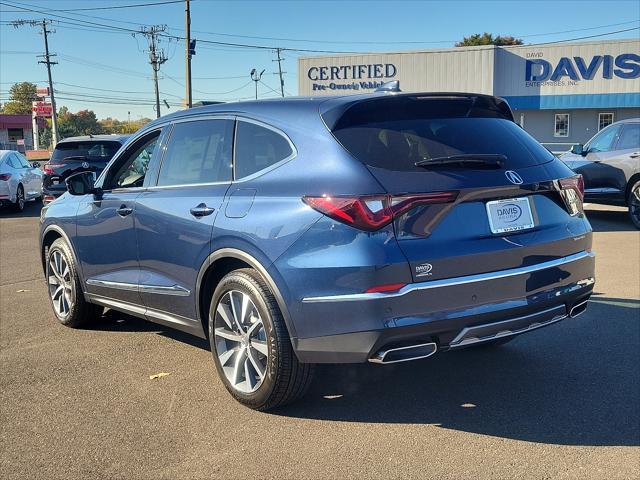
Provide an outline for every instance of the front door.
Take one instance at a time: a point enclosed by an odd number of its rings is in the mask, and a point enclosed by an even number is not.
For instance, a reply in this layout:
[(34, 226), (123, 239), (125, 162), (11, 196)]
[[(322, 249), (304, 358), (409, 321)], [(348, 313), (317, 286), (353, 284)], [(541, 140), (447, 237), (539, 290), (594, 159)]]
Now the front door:
[(214, 221), (220, 210), (232, 178), (232, 148), (234, 123), (232, 118), (209, 118), (174, 123), (155, 185), (151, 185), (136, 201), (136, 226), (140, 267), (140, 294), (150, 317), (165, 318), (163, 312), (171, 314), (171, 321), (177, 321), (185, 326), (200, 327), (196, 320), (196, 281), (199, 270), (210, 253), (210, 245)]
[(158, 146), (161, 132), (159, 130), (146, 135), (126, 149), (114, 162), (98, 181), (97, 186), (101, 186), (103, 190), (102, 195), (87, 195), (80, 202), (77, 217), (77, 229), (76, 242), (87, 293), (104, 298), (140, 305), (141, 301), (138, 291), (139, 277), (139, 268), (135, 230), (135, 219), (136, 201), (143, 192), (149, 163)]

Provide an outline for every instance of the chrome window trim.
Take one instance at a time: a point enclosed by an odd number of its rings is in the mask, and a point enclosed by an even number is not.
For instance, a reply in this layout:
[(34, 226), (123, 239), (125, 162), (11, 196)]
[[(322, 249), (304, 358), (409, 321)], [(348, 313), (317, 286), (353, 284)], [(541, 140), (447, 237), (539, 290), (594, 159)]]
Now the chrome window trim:
[(151, 285), (145, 285), (122, 282), (118, 282), (95, 279), (88, 279), (85, 283), (88, 285), (122, 290), (133, 291), (138, 291), (141, 293), (148, 293), (178, 296), (188, 296), (191, 294), (190, 290), (178, 285), (169, 286)]
[(308, 297), (302, 299), (302, 303), (319, 303), (353, 301), (364, 301), (380, 299), (386, 299), (400, 297), (415, 291), (446, 287), (499, 279), (526, 274), (563, 265), (588, 258), (595, 258), (595, 253), (584, 251), (558, 259), (529, 266), (486, 273), (409, 284), (396, 292), (390, 293), (363, 293), (339, 295), (328, 296)]
[[(236, 116), (236, 126), (234, 130), (234, 136), (232, 162), (233, 166), (233, 179), (232, 184), (236, 184), (245, 182), (261, 176), (269, 172), (294, 159), (298, 153), (297, 149), (287, 134), (279, 129), (261, 121), (246, 117)], [(245, 177), (238, 179), (236, 177), (236, 157), (237, 147), (238, 123), (241, 122), (251, 123), (266, 129), (270, 130), (284, 138), (290, 146), (292, 153), (283, 159), (265, 168)]]

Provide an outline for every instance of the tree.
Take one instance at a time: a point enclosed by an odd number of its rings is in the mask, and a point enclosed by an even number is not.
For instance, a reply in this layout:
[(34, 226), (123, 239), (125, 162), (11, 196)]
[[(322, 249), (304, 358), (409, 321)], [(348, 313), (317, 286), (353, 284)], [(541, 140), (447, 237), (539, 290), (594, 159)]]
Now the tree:
[(37, 87), (35, 84), (28, 82), (22, 82), (12, 85), (9, 91), (10, 95), (9, 101), (3, 105), (2, 113), (7, 114), (11, 114), (30, 115), (32, 111), (32, 102), (38, 100), (37, 91)]
[(491, 45), (501, 46), (510, 45), (522, 45), (523, 43), (522, 39), (518, 39), (511, 36), (499, 36), (494, 37), (491, 33), (486, 32), (482, 34), (474, 34), (468, 37), (464, 37), (462, 41), (455, 44), (456, 47)]
[(73, 136), (88, 135), (93, 135), (103, 133), (103, 129), (99, 123), (94, 112), (90, 110), (82, 110), (76, 113), (70, 112), (67, 107), (63, 106), (59, 111), (58, 116), (58, 128), (60, 138), (65, 138)]

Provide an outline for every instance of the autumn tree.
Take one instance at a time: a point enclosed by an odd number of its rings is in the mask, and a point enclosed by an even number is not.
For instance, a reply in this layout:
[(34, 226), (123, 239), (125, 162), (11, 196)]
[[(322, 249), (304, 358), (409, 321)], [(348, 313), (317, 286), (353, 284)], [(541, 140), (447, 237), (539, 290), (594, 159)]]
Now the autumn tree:
[(3, 105), (2, 113), (6, 114), (23, 115), (30, 115), (32, 111), (32, 102), (38, 100), (37, 91), (37, 87), (35, 84), (28, 82), (21, 82), (11, 85), (9, 92), (9, 101)]

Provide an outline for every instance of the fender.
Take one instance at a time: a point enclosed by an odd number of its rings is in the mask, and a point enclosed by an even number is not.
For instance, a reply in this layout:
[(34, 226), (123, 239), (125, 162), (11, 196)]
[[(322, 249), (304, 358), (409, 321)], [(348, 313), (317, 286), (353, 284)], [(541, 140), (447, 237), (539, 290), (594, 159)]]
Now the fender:
[(197, 278), (195, 295), (196, 301), (196, 310), (197, 318), (201, 320), (204, 312), (200, 312), (200, 287), (205, 273), (211, 264), (217, 260), (223, 258), (235, 258), (243, 261), (259, 272), (269, 287), (273, 294), (284, 319), (291, 339), (296, 337), (295, 330), (289, 314), (287, 305), (275, 281), (261, 262), (251, 255), (241, 250), (233, 248), (222, 248), (215, 251), (209, 255), (199, 270)]
[(79, 274), (80, 278), (80, 283), (84, 291), (84, 277), (82, 271), (82, 266), (79, 260), (75, 250), (74, 246), (69, 237), (62, 227), (55, 224), (51, 224), (46, 227), (40, 236), (40, 252), (43, 270), (46, 276), (46, 267), (44, 253), (44, 248), (43, 241), (48, 232), (53, 231), (59, 234), (66, 241), (69, 246), (72, 253), (74, 262), (76, 266), (76, 269)]

